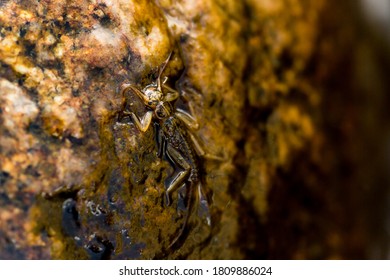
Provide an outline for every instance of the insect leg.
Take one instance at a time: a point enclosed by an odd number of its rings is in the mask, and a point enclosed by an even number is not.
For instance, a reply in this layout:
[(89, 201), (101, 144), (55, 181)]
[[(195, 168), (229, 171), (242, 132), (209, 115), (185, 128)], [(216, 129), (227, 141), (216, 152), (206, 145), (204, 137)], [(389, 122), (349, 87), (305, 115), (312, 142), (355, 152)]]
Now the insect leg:
[(140, 90), (136, 87), (131, 84), (123, 84), (121, 87), (121, 93), (120, 93), (123, 99), (122, 104), (122, 109), (118, 116), (118, 120), (120, 120), (125, 116), (131, 116), (134, 122), (139, 129), (143, 132), (145, 132), (148, 128), (151, 122), (153, 114), (152, 112), (148, 112), (140, 119), (133, 113), (125, 110), (126, 104), (126, 98), (125, 94), (129, 91), (130, 91), (135, 94), (142, 100), (144, 104), (147, 104), (149, 100), (147, 96)]
[(146, 131), (149, 127), (151, 123), (153, 115), (153, 112), (151, 111), (147, 111), (144, 116), (140, 119), (132, 112), (123, 112), (131, 116), (133, 121), (140, 131), (141, 130), (142, 132), (146, 132)]
[(136, 94), (143, 102), (145, 104), (147, 104), (149, 100), (147, 96), (140, 90), (138, 88), (131, 84), (123, 84), (121, 87), (121, 93), (120, 93), (123, 98), (125, 98), (125, 93), (129, 90)]
[(179, 98), (179, 92), (165, 85), (163, 85), (163, 88), (169, 90), (169, 91), (166, 95), (164, 99), (166, 101), (170, 102), (175, 100)]
[(169, 91), (176, 92), (178, 93), (176, 94), (179, 94), (176, 90), (165, 84), (165, 82), (169, 79), (166, 78), (163, 82), (162, 87), (167, 90)]
[(186, 126), (192, 130), (197, 130), (199, 129), (199, 125), (195, 118), (194, 117), (183, 110), (177, 108), (175, 113), (178, 118), (185, 123)]
[(197, 102), (201, 103), (201, 101), (202, 95), (197, 91), (191, 87), (186, 87), (184, 90), (182, 85), (178, 86), (178, 91), (179, 91), (182, 98), (188, 105), (191, 116), (196, 116), (194, 106), (192, 101), (196, 100)]
[(198, 140), (193, 133), (190, 132), (188, 133), (190, 137), (196, 151), (198, 155), (204, 158), (212, 160), (221, 161), (226, 161), (227, 159), (227, 158), (214, 155), (207, 152), (204, 149)]
[(198, 205), (198, 216), (205, 218), (206, 221), (209, 226), (211, 225), (211, 221), (209, 205), (206, 197), (203, 192), (201, 183), (199, 182), (197, 186), (198, 190), (198, 200), (199, 198)]
[(170, 205), (171, 201), (171, 195), (175, 190), (179, 188), (188, 177), (190, 173), (191, 169), (191, 167), (185, 160), (179, 152), (171, 146), (169, 144), (166, 149), (167, 155), (172, 162), (177, 165), (183, 170), (179, 171), (177, 175), (173, 178), (166, 190), (166, 199), (167, 205)]
[(175, 100), (179, 98), (179, 94), (180, 95), (178, 91), (172, 88), (165, 84), (167, 82), (168, 78), (169, 77), (165, 77), (161, 84), (162, 88), (168, 91), (169, 92), (165, 94), (164, 101), (170, 102)]
[(187, 211), (185, 215), (183, 224), (179, 232), (175, 238), (172, 241), (168, 247), (169, 248), (173, 247), (180, 238), (182, 237), (185, 230), (190, 216), (190, 212), (192, 204), (192, 191), (193, 193), (192, 187), (193, 183), (191, 181), (190, 186), (191, 186), (189, 190), (188, 200), (187, 207)]

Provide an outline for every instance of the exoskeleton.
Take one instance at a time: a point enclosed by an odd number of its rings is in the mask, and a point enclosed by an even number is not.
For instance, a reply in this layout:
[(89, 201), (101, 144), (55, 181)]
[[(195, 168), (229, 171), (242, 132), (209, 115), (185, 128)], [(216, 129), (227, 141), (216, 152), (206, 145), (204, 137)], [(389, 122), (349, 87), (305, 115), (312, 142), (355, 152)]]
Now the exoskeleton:
[[(158, 128), (157, 131), (158, 157), (167, 159), (174, 167), (176, 171), (172, 177), (168, 179), (165, 188), (165, 197), (166, 205), (170, 205), (172, 200), (172, 195), (175, 191), (184, 190), (184, 200), (187, 201), (186, 206), (186, 212), (183, 225), (179, 233), (170, 244), (169, 247), (175, 244), (182, 236), (187, 224), (194, 201), (197, 201), (198, 207), (206, 218), (208, 224), (210, 225), (210, 217), (207, 199), (202, 189), (202, 181), (201, 165), (202, 157), (208, 157), (193, 133), (200, 127), (192, 115), (174, 106), (175, 101), (181, 96), (179, 92), (166, 85), (167, 77), (162, 81), (161, 76), (171, 57), (171, 53), (161, 67), (156, 81), (148, 85), (141, 90), (133, 84), (122, 84), (121, 95), (126, 97), (126, 93), (129, 91), (137, 95), (142, 101), (148, 110), (143, 117), (139, 117), (133, 112), (123, 111), (120, 115), (129, 115), (140, 131), (144, 132), (149, 128), (151, 123), (154, 122)], [(192, 112), (192, 106), (188, 106)]]

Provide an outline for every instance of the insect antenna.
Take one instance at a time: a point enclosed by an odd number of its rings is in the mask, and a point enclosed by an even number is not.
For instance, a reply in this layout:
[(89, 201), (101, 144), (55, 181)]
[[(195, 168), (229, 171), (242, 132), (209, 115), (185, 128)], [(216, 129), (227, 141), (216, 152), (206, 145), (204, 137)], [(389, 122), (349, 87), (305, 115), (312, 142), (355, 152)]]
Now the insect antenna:
[(161, 67), (157, 80), (157, 91), (158, 89), (161, 93), (162, 92), (161, 81), (161, 76), (163, 72), (165, 69), (165, 68), (169, 61), (172, 54), (172, 51), (171, 51), (167, 58)]

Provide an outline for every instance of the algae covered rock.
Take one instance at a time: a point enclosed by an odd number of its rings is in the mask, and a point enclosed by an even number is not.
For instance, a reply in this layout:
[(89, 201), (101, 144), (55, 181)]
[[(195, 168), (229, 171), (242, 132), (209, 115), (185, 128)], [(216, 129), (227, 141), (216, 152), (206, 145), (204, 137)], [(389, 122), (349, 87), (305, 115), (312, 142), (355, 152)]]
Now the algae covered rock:
[[(31, 194), (22, 213), (30, 215), (20, 222), (20, 233), (28, 236), (15, 241), (23, 242), (24, 250), (36, 246), (44, 258), (145, 258), (178, 257), (207, 258), (212, 253), (202, 250), (211, 240), (211, 231), (220, 231), (218, 217), (223, 211), (213, 205), (210, 210), (213, 214), (213, 229), (192, 215), (188, 228), (188, 237), (180, 251), (168, 250), (168, 245), (182, 227), (183, 215), (175, 205), (168, 207), (164, 205), (164, 183), (173, 171), (167, 160), (158, 159), (153, 126), (144, 133), (137, 129), (130, 118), (118, 122), (118, 116), (124, 108), (120, 88), (123, 83), (132, 83), (141, 88), (155, 81), (157, 69), (171, 52), (175, 52), (164, 73), (173, 87), (189, 64), (202, 65), (206, 62), (191, 62), (195, 55), (184, 55), (187, 51), (180, 45), (180, 41), (190, 42), (190, 33), (174, 33), (165, 16), (163, 7), (149, 1), (79, 2), (63, 4), (44, 2), (38, 3), (31, 1), (21, 5), (16, 2), (5, 3), (1, 10), (2, 31), (1, 36), (2, 88), (5, 92), (4, 98), (2, 145), (10, 150), (2, 150), (2, 175), (7, 196)], [(201, 126), (198, 135), (211, 152), (225, 157), (223, 162), (205, 164), (204, 181), (213, 186), (208, 193), (227, 192), (229, 175), (225, 172), (232, 169), (229, 159), (234, 151), (234, 140), (223, 136), (223, 116), (217, 111), (210, 109), (216, 98), (202, 92), (206, 89), (197, 85), (201, 81), (202, 85), (210, 84), (209, 80), (191, 81), (190, 77), (201, 72), (189, 70), (182, 76), (181, 84), (188, 89), (187, 100), (178, 106), (188, 109), (190, 103)], [(136, 96), (127, 96), (128, 103), (126, 108), (142, 116), (147, 109)], [(229, 228), (220, 246), (226, 246), (226, 242), (233, 242)], [(227, 204), (229, 199), (224, 195), (218, 195), (217, 202)], [(235, 255), (234, 250), (227, 246), (226, 257)], [(15, 94), (20, 98), (19, 104), (14, 104)], [(209, 110), (214, 116), (204, 114), (203, 110)], [(210, 89), (216, 97), (219, 89)], [(214, 58), (208, 53), (207, 64)], [(202, 69), (211, 74), (213, 68)], [(220, 63), (220, 71), (227, 71)], [(18, 206), (6, 205), (14, 210)], [(225, 142), (224, 148), (217, 141)], [(21, 115), (19, 121), (14, 115)], [(224, 80), (218, 83), (223, 87)]]

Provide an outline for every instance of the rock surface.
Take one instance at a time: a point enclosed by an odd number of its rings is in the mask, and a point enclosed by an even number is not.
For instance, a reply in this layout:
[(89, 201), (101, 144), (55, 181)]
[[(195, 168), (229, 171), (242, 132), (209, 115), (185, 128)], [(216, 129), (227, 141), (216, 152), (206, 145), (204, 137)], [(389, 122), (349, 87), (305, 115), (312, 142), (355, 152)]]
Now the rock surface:
[[(88, 1), (7, 1), (0, 4), (0, 258), (41, 259), (146, 259), (343, 258), (382, 258), (387, 254), (384, 215), (389, 180), (384, 171), (389, 162), (381, 156), (388, 145), (381, 131), (390, 132), (386, 107), (388, 86), (382, 70), (390, 64), (385, 48), (373, 33), (358, 37), (358, 16), (353, 2), (290, 0), (268, 1), (191, 1), (175, 1), (92, 0)], [(165, 184), (175, 170), (166, 159), (158, 157), (153, 125), (143, 134), (130, 118), (117, 119), (124, 108), (142, 117), (147, 111), (140, 99), (130, 93), (125, 101), (120, 92), (122, 84), (131, 83), (141, 89), (156, 81), (159, 68), (173, 50), (172, 56), (163, 74), (172, 88), (176, 87), (182, 95), (176, 106), (189, 112), (191, 107), (200, 127), (196, 134), (206, 151), (224, 160), (201, 159), (203, 189), (210, 205), (211, 225), (193, 207), (182, 239), (173, 248), (168, 246), (182, 228), (186, 211), (179, 191), (174, 193), (174, 202), (169, 207), (164, 202)], [(372, 217), (379, 217), (375, 226)], [(343, 16), (352, 9), (349, 18)]]

